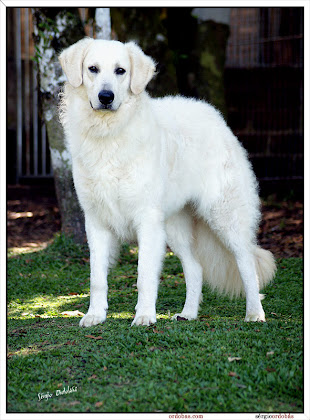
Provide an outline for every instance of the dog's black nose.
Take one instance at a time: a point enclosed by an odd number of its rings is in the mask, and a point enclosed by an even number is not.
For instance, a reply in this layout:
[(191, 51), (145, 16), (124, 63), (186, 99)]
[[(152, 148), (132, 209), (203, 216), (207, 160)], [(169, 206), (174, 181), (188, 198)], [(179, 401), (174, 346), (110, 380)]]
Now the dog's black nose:
[(104, 105), (108, 105), (112, 103), (114, 99), (114, 93), (111, 91), (107, 90), (103, 90), (99, 92), (98, 97), (100, 102)]

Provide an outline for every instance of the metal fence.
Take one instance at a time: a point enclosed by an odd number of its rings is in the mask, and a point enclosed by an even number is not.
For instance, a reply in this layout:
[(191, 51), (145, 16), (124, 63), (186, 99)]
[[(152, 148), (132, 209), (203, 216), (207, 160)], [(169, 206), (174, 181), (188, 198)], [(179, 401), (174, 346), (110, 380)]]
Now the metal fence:
[[(258, 177), (263, 180), (290, 179), (303, 179), (303, 8), (230, 8), (230, 33), (226, 54), (226, 92), (229, 124), (248, 150)], [(16, 158), (12, 165), (16, 165), (15, 172), (17, 182), (24, 178), (43, 178), (52, 176), (52, 170), (45, 126), (40, 114), (40, 100), (35, 66), (31, 58), (34, 54), (32, 17), (31, 8), (9, 8), (7, 17), (8, 37), (8, 72), (14, 74), (10, 81), (15, 80), (14, 86), (8, 84), (8, 123), (11, 142), (16, 144), (14, 151)], [(87, 20), (87, 9), (80, 9), (82, 20)], [(92, 35), (93, 28), (89, 24), (85, 31)]]
[(32, 36), (33, 29), (31, 9), (25, 8), (14, 8), (15, 32), (15, 55), (16, 77), (16, 140), (17, 144), (16, 155), (16, 177), (18, 182), (23, 177), (52, 177), (52, 170), (46, 133), (46, 128), (44, 122), (40, 116), (39, 97), (36, 68), (31, 58), (34, 54)]
[(290, 66), (296, 68), (303, 68), (303, 8), (232, 8), (230, 16), (230, 36), (228, 42), (226, 57), (226, 67), (235, 68), (264, 68)]
[(283, 8), (243, 8), (231, 9), (230, 22), (230, 36), (228, 42), (226, 56), (226, 92), (228, 111), (228, 123), (249, 152), (256, 173), (259, 179), (264, 181), (287, 180), (303, 180), (303, 174), (303, 16), (303, 8)]

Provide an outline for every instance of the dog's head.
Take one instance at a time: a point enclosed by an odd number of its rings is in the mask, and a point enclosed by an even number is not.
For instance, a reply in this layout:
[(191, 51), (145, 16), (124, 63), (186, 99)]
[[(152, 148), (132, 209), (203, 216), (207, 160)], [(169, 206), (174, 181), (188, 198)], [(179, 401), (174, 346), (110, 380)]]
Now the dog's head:
[(133, 41), (125, 44), (115, 41), (95, 40), (90, 38), (86, 38), (79, 41), (63, 51), (59, 57), (62, 68), (67, 77), (69, 83), (76, 88), (83, 85), (86, 89), (90, 105), (94, 110), (105, 110), (116, 111), (127, 97), (129, 93), (139, 95), (146, 87), (148, 83), (155, 74), (155, 64), (152, 58), (145, 55), (141, 49)]

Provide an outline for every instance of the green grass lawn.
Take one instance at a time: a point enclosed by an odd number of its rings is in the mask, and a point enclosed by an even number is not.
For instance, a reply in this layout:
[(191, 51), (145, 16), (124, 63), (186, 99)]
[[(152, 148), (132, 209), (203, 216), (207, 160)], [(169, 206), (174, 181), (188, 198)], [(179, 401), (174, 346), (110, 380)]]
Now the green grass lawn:
[[(182, 310), (185, 297), (185, 285), (180, 261), (171, 253), (167, 253), (157, 304), (157, 323), (149, 327), (130, 327), (137, 298), (136, 278), (137, 260), (137, 248), (124, 246), (118, 265), (112, 270), (109, 280), (109, 315), (105, 324), (85, 329), (79, 328), (79, 312), (86, 313), (89, 302), (89, 257), (87, 249), (76, 246), (59, 236), (47, 249), (38, 252), (9, 256), (7, 267), (8, 327), (7, 412), (258, 412), (303, 412), (303, 300), (302, 259), (289, 259), (278, 261), (278, 272), (275, 281), (264, 290), (266, 297), (263, 303), (266, 314), (267, 323), (244, 323), (245, 299), (232, 300), (216, 295), (204, 286), (204, 298), (198, 319), (194, 321), (171, 321), (171, 315)], [(79, 311), (66, 316), (65, 311)]]

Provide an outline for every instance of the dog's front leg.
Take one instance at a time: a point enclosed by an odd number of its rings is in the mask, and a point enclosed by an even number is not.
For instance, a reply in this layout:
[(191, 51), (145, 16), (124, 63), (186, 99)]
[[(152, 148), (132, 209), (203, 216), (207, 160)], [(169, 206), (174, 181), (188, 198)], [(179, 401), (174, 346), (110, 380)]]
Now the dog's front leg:
[(138, 232), (139, 258), (138, 265), (138, 278), (137, 282), (138, 294), (138, 301), (135, 309), (137, 313), (131, 325), (149, 325), (156, 322), (156, 303), (159, 278), (163, 259), (165, 252), (165, 233), (164, 224), (160, 215), (153, 211), (151, 215), (141, 225)]
[(90, 282), (90, 304), (88, 312), (80, 321), (80, 326), (85, 327), (96, 325), (105, 321), (107, 313), (108, 305), (107, 299), (108, 287), (107, 279), (109, 266), (115, 250), (116, 250), (117, 244), (115, 237), (108, 229), (104, 229), (101, 225), (94, 223), (94, 221), (86, 217), (86, 230), (90, 253), (90, 265), (91, 269)]

